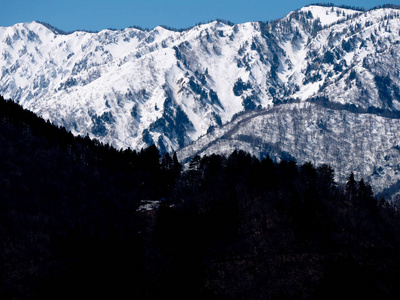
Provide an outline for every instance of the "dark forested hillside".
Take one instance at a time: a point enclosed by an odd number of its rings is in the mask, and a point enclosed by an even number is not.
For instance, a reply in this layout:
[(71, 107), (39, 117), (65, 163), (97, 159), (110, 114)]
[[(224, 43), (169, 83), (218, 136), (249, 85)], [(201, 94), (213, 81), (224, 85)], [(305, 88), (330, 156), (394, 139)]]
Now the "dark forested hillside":
[[(75, 137), (61, 128), (55, 127), (10, 101), (0, 100), (0, 299), (66, 299), (107, 297), (112, 298), (159, 299), (167, 297), (178, 299), (318, 299), (372, 296), (381, 299), (397, 299), (400, 294), (398, 279), (400, 275), (400, 219), (397, 211), (386, 201), (374, 199), (370, 185), (362, 180), (356, 181), (351, 173), (343, 187), (334, 182), (334, 170), (329, 166), (298, 165), (292, 161), (276, 162), (268, 158), (261, 161), (241, 151), (236, 151), (227, 157), (215, 155), (194, 158), (183, 172), (175, 155), (160, 156), (157, 148), (153, 146), (138, 152), (128, 150), (120, 151), (87, 138)], [(146, 212), (137, 211), (142, 200), (160, 200), (160, 207)]]
[(105, 294), (122, 295), (132, 288), (137, 296), (143, 295), (144, 287), (143, 242), (138, 233), (143, 226), (136, 210), (141, 199), (158, 199), (168, 191), (168, 186), (180, 170), (177, 161), (167, 156), (161, 161), (169, 163), (161, 166), (159, 152), (154, 146), (137, 153), (129, 150), (120, 151), (87, 138), (74, 137), (64, 129), (55, 127), (14, 103), (0, 98), (0, 105), (0, 295), (0, 299), (53, 298), (64, 296), (75, 299), (75, 293), (87, 293), (87, 296)]
[[(204, 292), (222, 299), (338, 299), (346, 297), (356, 297), (373, 296), (377, 299), (391, 299), (399, 296), (400, 290), (395, 278), (400, 277), (399, 232), (399, 215), (385, 200), (376, 201), (370, 187), (364, 180), (356, 181), (351, 172), (345, 186), (338, 186), (334, 181), (334, 170), (326, 165), (315, 167), (309, 163), (299, 166), (291, 161), (277, 163), (268, 158), (261, 161), (241, 151), (235, 152), (226, 158), (216, 155), (194, 158), (188, 170), (183, 173), (176, 185), (172, 199), (176, 200), (174, 207), (161, 207), (155, 231), (155, 238), (163, 247), (164, 252), (173, 257), (169, 275), (169, 287), (178, 288), (173, 282), (180, 282), (178, 291), (186, 298), (193, 298), (193, 291)], [(193, 279), (199, 279), (196, 286)], [(178, 290), (169, 290), (172, 294)]]

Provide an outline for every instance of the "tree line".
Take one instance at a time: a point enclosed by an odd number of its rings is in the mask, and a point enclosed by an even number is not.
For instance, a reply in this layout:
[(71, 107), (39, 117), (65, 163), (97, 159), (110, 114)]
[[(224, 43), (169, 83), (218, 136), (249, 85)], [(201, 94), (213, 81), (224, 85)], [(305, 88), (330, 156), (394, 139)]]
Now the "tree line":
[[(394, 265), (398, 265), (400, 257), (396, 252), (400, 245), (398, 236), (399, 224), (398, 213), (384, 199), (376, 200), (369, 184), (362, 179), (356, 181), (353, 173), (349, 174), (346, 184), (340, 185), (334, 181), (334, 170), (328, 165), (315, 166), (310, 163), (298, 165), (293, 161), (274, 161), (268, 157), (261, 161), (242, 151), (235, 151), (227, 157), (216, 155), (193, 158), (188, 168), (179, 178), (170, 199), (173, 203), (161, 207), (154, 230), (154, 237), (163, 254), (169, 258), (168, 273), (160, 281), (171, 295), (177, 294), (183, 298), (194, 298), (239, 299), (308, 299), (335, 298), (347, 296), (361, 297), (371, 295), (386, 299), (398, 296), (399, 289), (391, 278), (398, 276), (398, 271)], [(180, 282), (180, 288), (176, 287), (175, 282)]]
[[(396, 280), (400, 274), (400, 225), (398, 212), (384, 199), (376, 199), (368, 183), (349, 174), (345, 185), (334, 182), (334, 169), (327, 165), (315, 166), (310, 163), (300, 165), (290, 160), (275, 161), (268, 157), (260, 160), (242, 151), (235, 151), (228, 156), (212, 155), (193, 158), (184, 170), (174, 154), (160, 155), (155, 145), (139, 151), (117, 149), (86, 137), (75, 137), (63, 128), (55, 127), (14, 103), (0, 98), (0, 107), (0, 294), (0, 299), (44, 299), (106, 296), (116, 298), (158, 299), (172, 296), (176, 299), (310, 299), (374, 296), (381, 299), (397, 298), (400, 294), (400, 289)], [(159, 200), (160, 207), (144, 213), (137, 210), (143, 200)]]

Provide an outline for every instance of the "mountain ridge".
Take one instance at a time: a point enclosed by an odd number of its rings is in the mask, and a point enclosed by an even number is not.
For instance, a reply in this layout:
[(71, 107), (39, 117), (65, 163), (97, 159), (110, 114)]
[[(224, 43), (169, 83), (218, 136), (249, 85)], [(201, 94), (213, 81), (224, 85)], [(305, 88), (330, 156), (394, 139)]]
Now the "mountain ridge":
[[(92, 33), (77, 31), (66, 36), (35, 22), (0, 28), (0, 43), (2, 48), (0, 94), (77, 135), (89, 136), (119, 148), (140, 149), (155, 143), (162, 152), (174, 152), (197, 141), (201, 137), (227, 124), (238, 114), (258, 109), (272, 109), (295, 102), (307, 102), (313, 98), (325, 98), (325, 110), (334, 105), (346, 107), (350, 111), (354, 108), (374, 114), (386, 113), (396, 115), (400, 108), (400, 83), (398, 74), (400, 69), (400, 12), (391, 5), (365, 11), (329, 6), (311, 5), (290, 13), (284, 18), (268, 22), (251, 22), (239, 24), (217, 21), (196, 26), (186, 31), (172, 31), (160, 26), (148, 31), (131, 28), (116, 31), (108, 30)], [(393, 181), (393, 176), (386, 175), (387, 181), (382, 187)], [(382, 135), (393, 130), (382, 126)], [(390, 141), (393, 148), (397, 141)], [(337, 120), (339, 128), (342, 120)], [(397, 123), (389, 126), (397, 128)]]
[[(137, 25), (133, 25), (123, 28), (118, 29), (109, 27), (98, 30), (78, 29), (74, 30), (66, 31), (50, 24), (50, 23), (44, 21), (38, 20), (33, 21), (41, 24), (58, 33), (67, 35), (79, 31), (90, 33), (98, 33), (103, 30), (121, 31), (127, 28), (133, 28), (138, 29), (144, 31), (150, 31), (155, 28), (144, 27)], [(400, 6), (394, 4), (390, 4), (378, 5), (367, 9), (363, 7), (360, 7), (348, 5), (336, 5), (332, 3), (312, 3), (303, 7), (313, 6), (330, 7), (334, 7), (346, 9), (354, 10), (362, 12), (374, 10), (383, 8), (387, 8), (400, 9)], [(172, 31), (186, 31), (191, 29), (196, 26), (218, 21), (225, 23), (232, 26), (236, 24), (240, 24), (240, 22), (233, 22), (229, 20), (225, 19), (215, 18), (217, 19), (206, 22), (197, 22), (195, 25), (186, 27), (175, 27), (167, 25), (158, 25), (155, 27), (159, 26)], [(279, 18), (266, 21), (264, 22), (270, 22), (281, 19)]]
[[(397, 116), (388, 117), (367, 112), (351, 111), (338, 107), (327, 108), (317, 102), (300, 102), (278, 106), (273, 109), (250, 112), (200, 138), (195, 142), (177, 151), (179, 160), (184, 163), (188, 163), (194, 156), (210, 155), (214, 153), (227, 155), (235, 150), (243, 150), (260, 159), (268, 156), (275, 160), (293, 160), (300, 164), (310, 162), (316, 165), (328, 164), (336, 166), (335, 179), (341, 183), (346, 181), (352, 171), (357, 179), (365, 178), (373, 187), (375, 193), (381, 193), (385, 189), (390, 190), (391, 186), (397, 186), (399, 181), (400, 139), (397, 133), (400, 120)], [(387, 191), (383, 195), (390, 198), (391, 193)], [(385, 134), (381, 135), (382, 130)]]

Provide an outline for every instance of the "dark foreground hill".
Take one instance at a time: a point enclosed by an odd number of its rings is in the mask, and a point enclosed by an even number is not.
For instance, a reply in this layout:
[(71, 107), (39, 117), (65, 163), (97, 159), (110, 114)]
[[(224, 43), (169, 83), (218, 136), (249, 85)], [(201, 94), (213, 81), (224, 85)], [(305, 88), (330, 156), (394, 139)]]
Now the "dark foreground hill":
[[(356, 181), (351, 173), (343, 187), (335, 184), (333, 169), (325, 164), (317, 168), (309, 163), (298, 165), (291, 161), (275, 162), (269, 158), (259, 160), (241, 151), (236, 151), (226, 157), (215, 155), (193, 158), (188, 170), (181, 171), (175, 156), (160, 156), (155, 146), (137, 152), (128, 150), (120, 151), (87, 138), (74, 137), (63, 129), (57, 128), (11, 102), (0, 100), (0, 299), (66, 299), (107, 297), (112, 298), (158, 299), (172, 296), (176, 299), (318, 299), (373, 296), (380, 299), (398, 299), (400, 292), (398, 281), (400, 274), (400, 220), (397, 211), (385, 201), (375, 199), (368, 184), (362, 180)], [(137, 211), (142, 200), (160, 200), (160, 207), (144, 212)]]
[[(135, 295), (142, 295), (145, 281), (143, 260), (144, 246), (138, 234), (142, 226), (136, 212), (141, 199), (156, 199), (165, 193), (169, 178), (173, 178), (169, 171), (161, 171), (158, 151), (154, 146), (137, 153), (128, 149), (122, 152), (87, 138), (74, 137), (63, 129), (57, 128), (11, 102), (0, 98), (0, 258), (0, 299), (55, 298), (97, 295), (109, 292), (124, 295), (128, 288), (139, 287), (133, 291)], [(163, 180), (162, 187), (160, 178), (168, 178)]]

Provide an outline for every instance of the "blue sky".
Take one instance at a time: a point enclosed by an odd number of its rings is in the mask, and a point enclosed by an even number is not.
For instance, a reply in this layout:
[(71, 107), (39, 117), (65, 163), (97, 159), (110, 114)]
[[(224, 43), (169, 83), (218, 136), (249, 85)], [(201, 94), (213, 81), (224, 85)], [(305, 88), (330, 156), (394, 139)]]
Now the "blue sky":
[(333, 3), (337, 5), (343, 4), (360, 7), (369, 8), (387, 3), (400, 4), (400, 0), (353, 0), (328, 1), (298, 0), (162, 0), (143, 0), (139, 1), (133, 0), (0, 0), (0, 26), (10, 26), (20, 22), (41, 21), (46, 22), (64, 31), (71, 31), (81, 29), (97, 31), (108, 28), (122, 29), (133, 25), (151, 29), (159, 25), (165, 25), (176, 28), (184, 28), (193, 26), (197, 23), (204, 23), (218, 18), (240, 23), (251, 21), (266, 21), (281, 18), (291, 11), (312, 3)]

